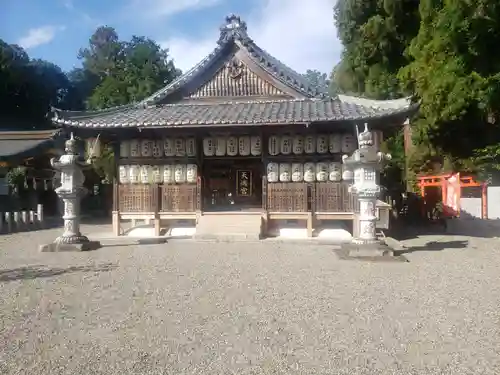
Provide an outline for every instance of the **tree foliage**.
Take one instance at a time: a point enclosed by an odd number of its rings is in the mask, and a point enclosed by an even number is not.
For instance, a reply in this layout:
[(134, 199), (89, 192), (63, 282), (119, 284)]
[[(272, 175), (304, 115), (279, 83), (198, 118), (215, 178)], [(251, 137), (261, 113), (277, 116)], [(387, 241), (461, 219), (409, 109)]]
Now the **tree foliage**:
[(336, 86), (341, 92), (361, 95), (375, 99), (392, 99), (401, 97), (403, 93), (400, 87), (397, 75), (401, 67), (406, 65), (409, 59), (403, 54), (412, 39), (417, 33), (419, 24), (418, 9), (419, 0), (339, 0), (335, 7), (335, 19), (339, 37), (344, 47), (341, 62), (336, 66), (332, 75)]
[(141, 100), (150, 95), (171, 81), (180, 74), (169, 57), (168, 50), (162, 48), (155, 42), (149, 38), (133, 36), (130, 41), (121, 41), (113, 28), (107, 27), (99, 27), (89, 39), (89, 46), (80, 50), (79, 57), (88, 77), (96, 77), (93, 89), (87, 99), (87, 106), (91, 109), (101, 109), (125, 104)]
[(495, 47), (500, 43), (500, 3), (491, 1), (481, 0), (472, 2), (462, 1), (433, 1), (427, 0), (421, 2), (420, 13), (422, 21), (418, 34), (409, 46), (408, 52), (411, 62), (402, 69), (399, 76), (406, 85), (421, 101), (420, 116), (418, 123), (421, 133), (425, 134), (426, 139), (434, 148), (436, 153), (443, 152), (451, 159), (455, 168), (466, 169), (477, 169), (477, 163), (471, 163), (475, 154), (480, 153), (482, 157), (474, 160), (485, 162), (493, 150), (491, 146), (499, 142), (500, 98), (500, 54)]
[[(0, 40), (0, 99), (2, 103), (0, 117), (15, 120), (14, 124), (27, 123), (32, 127), (51, 126), (47, 116), (51, 106), (73, 110), (101, 109), (130, 103), (142, 100), (167, 84), (181, 74), (180, 70), (176, 69), (166, 49), (161, 48), (156, 42), (146, 37), (134, 36), (128, 41), (121, 40), (113, 27), (101, 26), (90, 36), (88, 45), (78, 51), (78, 57), (82, 65), (65, 74), (57, 65), (38, 59), (31, 59), (21, 47)], [(106, 179), (112, 170), (113, 148), (104, 143), (102, 157), (94, 163), (96, 172)]]
[(27, 53), (20, 46), (12, 45), (0, 40), (0, 100), (2, 104), (0, 114), (1, 118), (12, 120), (5, 125), (9, 127), (13, 124), (20, 126), (25, 124), (31, 128), (37, 128), (48, 126), (48, 122), (45, 117), (51, 105), (65, 107), (70, 98), (71, 84), (68, 78), (58, 66), (47, 61), (36, 59), (30, 59)]
[(319, 92), (328, 92), (329, 90), (330, 82), (326, 73), (321, 73), (320, 71), (316, 70), (310, 70), (308, 69), (304, 75), (306, 79), (310, 82), (311, 86), (316, 88)]
[[(412, 95), (420, 104), (419, 114), (412, 122), (415, 146), (410, 162), (414, 172), (423, 172), (434, 168), (439, 163), (443, 170), (456, 169), (474, 171), (488, 167), (500, 169), (500, 112), (500, 53), (495, 47), (500, 43), (500, 3), (490, 0), (467, 1), (453, 0), (339, 0), (335, 9), (335, 17), (339, 36), (344, 46), (342, 59), (332, 73), (333, 80), (340, 91), (377, 99), (397, 98), (403, 95)], [(393, 138), (389, 143), (395, 144)]]

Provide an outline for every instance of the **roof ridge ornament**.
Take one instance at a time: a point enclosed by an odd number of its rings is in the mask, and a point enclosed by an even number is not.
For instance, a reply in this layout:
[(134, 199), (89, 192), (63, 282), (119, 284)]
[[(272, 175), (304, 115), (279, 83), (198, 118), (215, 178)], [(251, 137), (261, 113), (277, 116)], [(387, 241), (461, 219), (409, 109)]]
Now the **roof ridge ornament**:
[(241, 17), (234, 14), (229, 14), (225, 19), (225, 23), (220, 28), (220, 35), (219, 39), (217, 43), (220, 45), (224, 44), (232, 40), (238, 39), (243, 40), (249, 39), (247, 32), (247, 26), (246, 22), (241, 19)]

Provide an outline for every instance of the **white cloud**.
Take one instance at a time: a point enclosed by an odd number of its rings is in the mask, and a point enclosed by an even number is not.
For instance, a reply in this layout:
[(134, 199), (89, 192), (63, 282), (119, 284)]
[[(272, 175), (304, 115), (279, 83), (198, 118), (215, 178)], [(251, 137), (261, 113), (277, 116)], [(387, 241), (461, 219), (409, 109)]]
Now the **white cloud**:
[(63, 26), (49, 26), (51, 25), (37, 28), (33, 28), (29, 30), (26, 36), (20, 38), (17, 43), (22, 47), (26, 49), (33, 48), (51, 42), (59, 31), (62, 31), (66, 28)]
[[(265, 5), (256, 12), (247, 17), (241, 16), (247, 23), (249, 35), (259, 46), (283, 62), (299, 72), (303, 73), (308, 69), (316, 69), (322, 72), (330, 73), (335, 63), (339, 61), (342, 46), (336, 35), (333, 16), (334, 0), (310, 0), (306, 2), (302, 0), (264, 0)], [(177, 66), (184, 71), (190, 69), (215, 48), (218, 35), (218, 28), (209, 31), (203, 39), (196, 39), (180, 36), (161, 41), (161, 45), (168, 48)], [(221, 15), (221, 24), (225, 15)]]
[(125, 10), (126, 14), (135, 16), (133, 17), (156, 18), (170, 16), (189, 10), (201, 9), (211, 7), (221, 2), (223, 0), (133, 0)]

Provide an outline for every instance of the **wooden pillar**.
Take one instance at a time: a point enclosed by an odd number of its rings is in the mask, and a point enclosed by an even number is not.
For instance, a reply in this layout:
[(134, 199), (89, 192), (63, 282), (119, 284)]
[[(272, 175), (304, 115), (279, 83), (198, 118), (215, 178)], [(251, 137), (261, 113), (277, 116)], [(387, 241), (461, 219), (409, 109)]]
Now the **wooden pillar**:
[(406, 190), (411, 192), (412, 188), (411, 183), (409, 179), (410, 165), (410, 157), (412, 153), (414, 145), (412, 137), (412, 132), (411, 125), (409, 119), (406, 119), (404, 123), (403, 132), (404, 141), (405, 163), (405, 170)]
[(154, 236), (159, 237), (161, 233), (161, 221), (159, 213), (160, 211), (160, 188), (159, 184), (153, 184), (153, 195), (152, 200), (153, 198), (154, 218)]
[(113, 144), (114, 157), (115, 161), (114, 169), (113, 182), (113, 196), (112, 219), (112, 228), (114, 236), (120, 236), (120, 223), (119, 200), (119, 181), (117, 177), (118, 173), (120, 156), (120, 145), (118, 141), (115, 141)]
[(197, 179), (197, 188), (196, 192), (197, 196), (196, 209), (196, 214), (197, 218), (202, 215), (204, 201), (203, 197), (204, 181), (205, 176), (203, 175), (204, 171), (203, 165), (204, 163), (204, 159), (203, 138), (204, 138), (202, 134), (197, 133), (195, 137), (196, 143), (196, 155), (198, 168)]

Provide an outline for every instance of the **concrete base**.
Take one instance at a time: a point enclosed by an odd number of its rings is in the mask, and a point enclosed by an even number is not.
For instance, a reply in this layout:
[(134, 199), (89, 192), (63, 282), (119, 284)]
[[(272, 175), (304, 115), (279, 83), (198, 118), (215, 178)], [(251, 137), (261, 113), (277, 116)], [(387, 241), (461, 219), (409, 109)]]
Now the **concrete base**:
[(377, 243), (369, 244), (365, 244), (345, 243), (341, 245), (340, 254), (341, 258), (346, 259), (376, 260), (395, 261), (400, 261), (407, 262), (406, 258), (402, 256), (394, 256), (394, 250), (382, 241)]
[(71, 244), (53, 243), (41, 245), (39, 248), (40, 252), (76, 252), (96, 250), (101, 247), (101, 243), (98, 241), (89, 241), (84, 243), (76, 244)]

